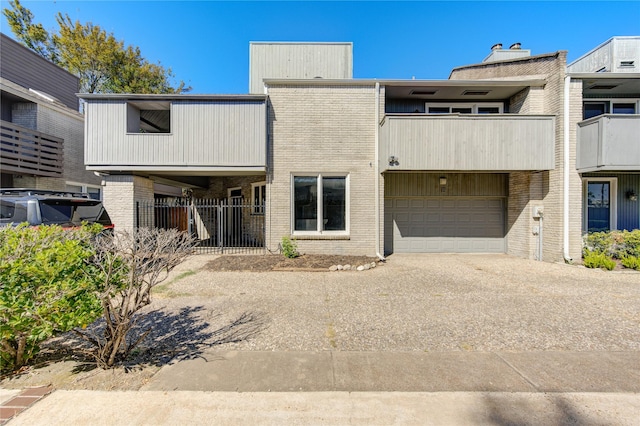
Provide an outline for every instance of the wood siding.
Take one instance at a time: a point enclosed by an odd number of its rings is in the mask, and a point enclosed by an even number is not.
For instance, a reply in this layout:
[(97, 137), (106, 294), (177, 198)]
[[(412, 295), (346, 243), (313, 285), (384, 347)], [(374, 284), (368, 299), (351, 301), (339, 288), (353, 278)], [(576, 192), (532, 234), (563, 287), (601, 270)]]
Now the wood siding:
[(304, 79), (313, 79), (319, 77), (325, 79), (347, 79), (352, 78), (352, 43), (250, 43), (250, 93), (260, 94), (264, 92), (263, 79), (273, 78)]
[[(390, 172), (385, 174), (384, 184), (385, 198), (398, 197), (499, 197), (508, 195), (508, 174), (492, 173), (414, 173)], [(444, 192), (440, 183), (440, 177), (447, 178)]]
[[(380, 170), (436, 170), (485, 171), (550, 170), (555, 168), (555, 120), (554, 116), (528, 115), (412, 115), (387, 115), (382, 125), (380, 135)], [(397, 163), (390, 164), (389, 160), (392, 156), (397, 158)]]
[(49, 135), (8, 122), (2, 121), (0, 125), (0, 165), (3, 172), (11, 172), (19, 174), (27, 174), (48, 177), (61, 177), (63, 170), (63, 139)]
[(583, 172), (593, 171), (626, 170), (640, 171), (640, 115), (604, 115), (584, 121), (578, 124), (577, 170)]
[(29, 88), (43, 92), (56, 98), (66, 106), (76, 111), (78, 110), (79, 101), (75, 94), (79, 91), (79, 79), (65, 70), (48, 61), (5, 35), (0, 33), (0, 76), (25, 88)]
[(85, 161), (88, 167), (111, 166), (121, 166), (121, 170), (134, 170), (140, 166), (170, 166), (187, 170), (192, 167), (266, 167), (266, 106), (264, 101), (174, 101), (171, 106), (171, 133), (127, 133), (127, 101), (90, 100), (86, 106), (86, 140)]

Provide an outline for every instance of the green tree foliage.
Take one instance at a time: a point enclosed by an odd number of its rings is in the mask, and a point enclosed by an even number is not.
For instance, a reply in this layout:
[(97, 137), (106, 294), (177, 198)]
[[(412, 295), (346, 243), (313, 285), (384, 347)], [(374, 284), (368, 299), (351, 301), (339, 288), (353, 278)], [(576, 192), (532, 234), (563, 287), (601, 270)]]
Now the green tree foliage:
[(116, 39), (113, 33), (108, 33), (100, 27), (90, 22), (83, 24), (78, 21), (73, 22), (69, 16), (58, 13), (56, 20), (59, 27), (58, 33), (49, 34), (42, 25), (33, 23), (33, 14), (21, 5), (19, 0), (10, 1), (11, 9), (7, 8), (2, 10), (12, 31), (20, 42), (42, 56), (72, 73), (80, 78), (81, 86), (80, 90), (84, 93), (180, 93), (190, 91), (182, 81), (175, 87), (170, 83), (174, 76), (170, 68), (165, 68), (161, 65), (148, 62), (142, 55), (138, 47), (126, 46), (123, 41)]
[(99, 299), (95, 295), (95, 283), (100, 277), (100, 271), (86, 262), (95, 254), (90, 240), (101, 230), (101, 225), (85, 226), (80, 229), (66, 231), (57, 226), (30, 227), (22, 225), (15, 227), (0, 227), (0, 370), (9, 370), (21, 367), (38, 353), (39, 343), (50, 337), (56, 332), (68, 331), (75, 327), (85, 327), (99, 317), (101, 310)]

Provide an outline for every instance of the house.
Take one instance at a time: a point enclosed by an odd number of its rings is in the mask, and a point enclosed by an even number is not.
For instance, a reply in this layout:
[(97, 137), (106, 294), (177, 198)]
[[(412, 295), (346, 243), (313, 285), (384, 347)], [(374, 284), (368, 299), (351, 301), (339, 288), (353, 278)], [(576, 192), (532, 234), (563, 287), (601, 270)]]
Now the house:
[[(275, 251), (283, 236), (295, 237), (301, 252), (384, 256), (395, 252), (476, 252), (505, 253), (552, 262), (581, 257), (583, 176), (576, 161), (576, 132), (582, 119), (582, 80), (567, 76), (566, 51), (535, 55), (514, 43), (508, 50), (497, 44), (482, 62), (453, 69), (449, 80), (396, 80), (352, 79), (352, 43), (251, 43), (248, 95), (81, 95), (86, 103), (86, 167), (103, 175), (105, 203), (117, 227), (145, 226), (135, 207), (158, 196), (192, 194), (196, 198), (248, 199), (253, 207), (238, 220), (261, 216), (265, 248)], [(192, 220), (207, 221), (202, 212), (194, 207)]]
[(577, 129), (577, 169), (582, 179), (582, 207), (583, 213), (582, 232), (640, 229), (640, 203), (637, 198), (640, 191), (640, 36), (628, 37), (613, 37), (579, 58), (566, 68), (570, 79), (582, 84), (582, 116)]
[(5, 35), (0, 33), (0, 93), (1, 113), (0, 172), (1, 178), (0, 187), (7, 188), (16, 187), (55, 190), (83, 191), (98, 199), (101, 197), (101, 178), (84, 168), (84, 117), (79, 111), (79, 101), (76, 95), (79, 87), (79, 79), (65, 70), (48, 61)]

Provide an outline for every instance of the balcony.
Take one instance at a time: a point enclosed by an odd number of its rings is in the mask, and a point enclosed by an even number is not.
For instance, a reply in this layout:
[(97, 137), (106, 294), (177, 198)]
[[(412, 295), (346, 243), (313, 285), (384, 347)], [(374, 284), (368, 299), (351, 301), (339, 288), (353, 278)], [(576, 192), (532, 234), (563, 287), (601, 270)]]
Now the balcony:
[(387, 114), (380, 128), (380, 165), (382, 171), (400, 170), (475, 171), (517, 171), (552, 170), (555, 166), (555, 116), (498, 114)]
[(607, 171), (640, 171), (640, 115), (616, 115), (608, 114), (591, 118), (578, 124), (577, 165), (578, 172)]
[(0, 168), (2, 172), (50, 177), (62, 177), (63, 161), (63, 139), (59, 138), (5, 121), (0, 121)]

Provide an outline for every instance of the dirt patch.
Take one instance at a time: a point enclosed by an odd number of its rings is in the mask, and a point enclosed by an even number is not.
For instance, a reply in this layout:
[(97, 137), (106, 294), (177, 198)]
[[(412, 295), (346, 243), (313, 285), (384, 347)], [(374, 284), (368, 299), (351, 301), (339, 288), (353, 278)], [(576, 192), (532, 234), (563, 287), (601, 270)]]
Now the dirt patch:
[(211, 271), (247, 271), (262, 272), (279, 270), (322, 271), (328, 271), (331, 266), (338, 265), (350, 265), (354, 267), (361, 265), (374, 263), (378, 264), (378, 259), (374, 257), (360, 256), (320, 255), (305, 255), (291, 259), (278, 255), (240, 255), (236, 256), (222, 256), (211, 261), (204, 267)]

